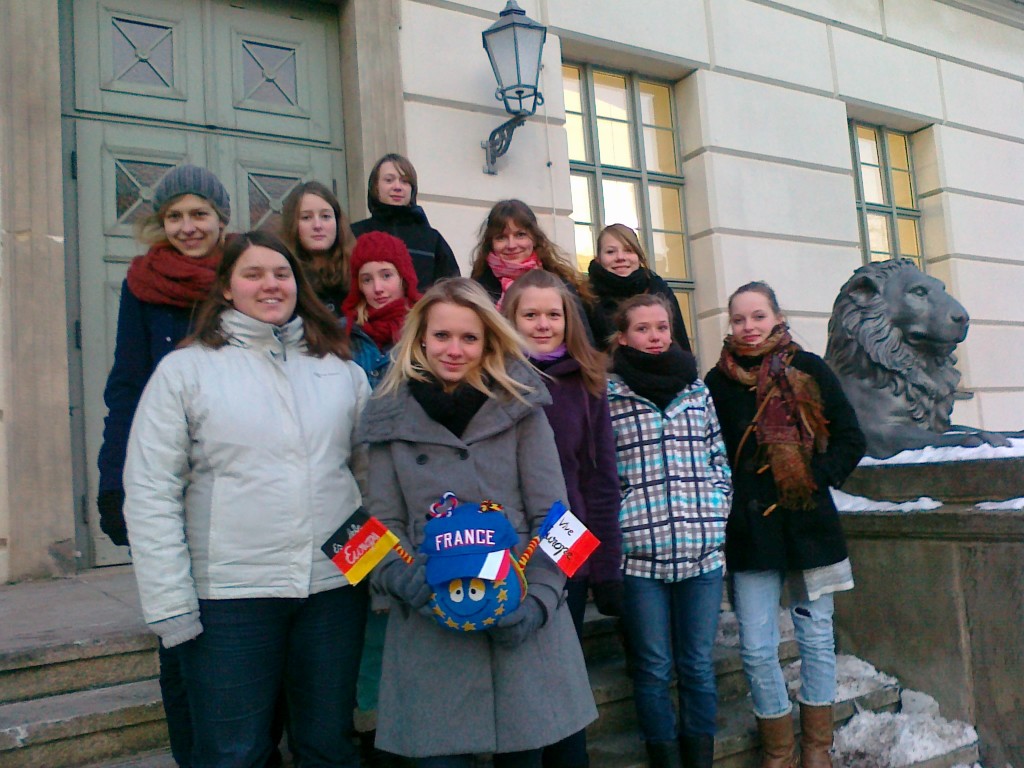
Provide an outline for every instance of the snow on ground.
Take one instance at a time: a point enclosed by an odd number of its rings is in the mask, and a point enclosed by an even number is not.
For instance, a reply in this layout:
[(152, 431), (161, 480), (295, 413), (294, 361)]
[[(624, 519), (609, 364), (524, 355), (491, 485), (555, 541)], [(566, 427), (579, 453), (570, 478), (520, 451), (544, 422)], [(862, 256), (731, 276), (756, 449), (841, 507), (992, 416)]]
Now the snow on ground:
[(981, 502), (974, 505), (979, 509), (989, 511), (1019, 510), (1024, 509), (1024, 497), (1012, 499), (1002, 501)]
[(839, 768), (900, 768), (933, 758), (976, 742), (978, 737), (975, 729), (966, 723), (947, 721), (941, 717), (918, 714), (899, 714), (864, 712), (857, 715), (835, 733), (835, 765)]
[(916, 500), (899, 503), (884, 501), (877, 501), (864, 497), (848, 494), (833, 488), (831, 491), (834, 503), (839, 511), (846, 512), (869, 512), (880, 511), (907, 512), (937, 509), (942, 506), (942, 502), (926, 497), (921, 497)]
[(974, 447), (929, 447), (921, 449), (903, 451), (889, 458), (882, 459), (866, 456), (860, 462), (861, 466), (884, 464), (908, 464), (1007, 458), (1024, 456), (1024, 438), (1009, 438), (1010, 445), (1006, 447), (995, 447), (988, 444)]
[[(845, 701), (864, 695), (881, 687), (898, 685), (897, 679), (879, 671), (868, 663), (852, 655), (837, 654), (837, 701)], [(787, 665), (783, 671), (791, 697), (796, 697), (799, 691), (801, 662), (797, 660)]]
[[(739, 634), (738, 623), (734, 611), (722, 611), (720, 616), (716, 639), (716, 644), (725, 647), (739, 648)], [(780, 635), (782, 641), (792, 640), (795, 636), (791, 615), (787, 609), (780, 609), (779, 613)]]

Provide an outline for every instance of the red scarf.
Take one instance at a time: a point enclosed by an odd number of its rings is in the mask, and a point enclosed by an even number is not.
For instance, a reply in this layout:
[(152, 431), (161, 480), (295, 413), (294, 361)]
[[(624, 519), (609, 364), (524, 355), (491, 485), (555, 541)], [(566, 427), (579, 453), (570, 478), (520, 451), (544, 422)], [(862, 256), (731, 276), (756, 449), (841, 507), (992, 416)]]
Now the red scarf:
[(383, 351), (397, 342), (409, 309), (408, 300), (403, 296), (375, 309), (366, 304), (367, 320), (359, 326), (377, 345), (379, 349)]
[(209, 294), (222, 253), (219, 245), (206, 257), (194, 258), (183, 254), (167, 243), (152, 246), (144, 256), (135, 257), (127, 271), (127, 281), (129, 289), (139, 300), (148, 303), (186, 308), (194, 306)]
[(525, 259), (517, 262), (509, 261), (492, 252), (487, 255), (487, 263), (501, 284), (501, 295), (496, 303), (497, 309), (501, 310), (503, 300), (509, 286), (519, 277), (531, 270), (543, 268), (539, 258), (535, 252)]

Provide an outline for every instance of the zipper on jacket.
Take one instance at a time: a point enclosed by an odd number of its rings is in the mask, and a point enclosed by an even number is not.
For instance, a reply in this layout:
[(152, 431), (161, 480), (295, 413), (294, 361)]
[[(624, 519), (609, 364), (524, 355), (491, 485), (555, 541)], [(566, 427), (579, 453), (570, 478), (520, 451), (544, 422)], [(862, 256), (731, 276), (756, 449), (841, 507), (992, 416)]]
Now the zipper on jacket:
[(282, 361), (287, 361), (287, 346), (283, 340), (280, 327), (276, 326), (273, 326), (272, 331), (275, 338), (281, 346)]

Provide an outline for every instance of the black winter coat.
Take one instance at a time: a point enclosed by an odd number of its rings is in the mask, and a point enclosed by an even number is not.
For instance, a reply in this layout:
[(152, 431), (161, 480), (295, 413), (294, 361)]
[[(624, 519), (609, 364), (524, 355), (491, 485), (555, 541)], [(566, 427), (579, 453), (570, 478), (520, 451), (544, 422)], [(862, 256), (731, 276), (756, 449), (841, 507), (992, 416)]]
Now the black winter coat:
[(403, 206), (388, 205), (368, 196), (368, 206), (371, 214), (370, 218), (353, 223), (350, 228), (356, 237), (371, 231), (382, 231), (401, 239), (408, 248), (418, 279), (418, 290), (422, 293), (442, 278), (460, 276), (460, 270), (452, 250), (441, 234), (431, 227), (423, 208), (417, 205)]
[(606, 351), (609, 347), (608, 340), (616, 331), (612, 319), (620, 303), (631, 296), (646, 293), (659, 295), (666, 299), (670, 307), (673, 340), (684, 350), (690, 351), (691, 347), (680, 307), (677, 298), (666, 281), (649, 270), (639, 269), (626, 279), (610, 274), (594, 260), (590, 268), (590, 287), (596, 299), (589, 309), (589, 322), (599, 348)]
[(103, 442), (98, 456), (99, 478), (99, 491), (121, 491), (123, 471), (130, 428), (141, 394), (157, 365), (164, 356), (175, 349), (180, 341), (189, 333), (193, 309), (143, 302), (132, 293), (125, 280), (122, 285), (113, 365), (109, 374), (104, 392), (104, 400), (109, 412), (104, 421)]
[(736, 451), (744, 432), (755, 414), (755, 394), (752, 389), (728, 377), (715, 367), (705, 377), (717, 410), (733, 473), (734, 496), (726, 531), (726, 560), (729, 571), (773, 570), (788, 571), (801, 570), (835, 564), (847, 558), (847, 549), (838, 514), (829, 491), (829, 486), (839, 488), (864, 455), (866, 444), (854, 410), (847, 400), (836, 377), (821, 358), (811, 353), (800, 351), (793, 357), (792, 366), (812, 376), (820, 388), (829, 431), (827, 451), (812, 457), (812, 471), (819, 489), (815, 491), (816, 508), (812, 510), (796, 510), (778, 506), (766, 517), (763, 512), (778, 500), (772, 471), (757, 474), (754, 458), (757, 444), (753, 436), (749, 436), (737, 461)]

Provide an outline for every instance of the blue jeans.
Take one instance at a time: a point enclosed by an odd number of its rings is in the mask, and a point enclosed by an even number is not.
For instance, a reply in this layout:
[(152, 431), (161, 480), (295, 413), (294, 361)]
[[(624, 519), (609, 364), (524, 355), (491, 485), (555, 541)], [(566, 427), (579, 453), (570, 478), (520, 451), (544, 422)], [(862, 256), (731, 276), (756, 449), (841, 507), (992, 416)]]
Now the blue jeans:
[[(713, 735), (716, 731), (717, 691), (712, 651), (716, 635), (723, 588), (723, 568), (717, 569), (676, 583), (627, 575), (624, 579), (624, 622), (632, 661), (635, 705), (645, 740), (649, 742), (672, 741), (679, 736)], [(677, 676), (680, 722), (678, 730), (669, 691), (674, 667)]]
[(367, 606), (366, 586), (337, 588), (302, 599), (278, 598), (199, 600), (204, 632), (181, 648), (193, 725), (192, 768), (263, 768), (274, 749), (270, 733), (279, 694), (283, 687), (287, 704), (289, 746), (297, 764), (305, 768), (358, 768), (358, 754), (350, 737), (356, 684)]
[[(750, 686), (755, 716), (768, 719), (788, 714), (792, 708), (777, 653), (780, 640), (778, 616), (784, 574), (777, 571), (744, 571), (732, 574), (736, 615), (738, 619), (743, 667)], [(836, 693), (836, 660), (833, 627), (833, 596), (828, 594), (816, 600), (795, 602), (790, 608), (801, 659), (801, 689), (798, 698), (801, 703), (820, 706), (833, 704)]]
[(159, 683), (166, 719), (170, 745), (173, 758), (179, 768), (189, 768), (190, 764), (193, 735), (186, 687), (180, 659), (180, 648), (165, 649), (161, 640), (158, 647), (159, 671)]

